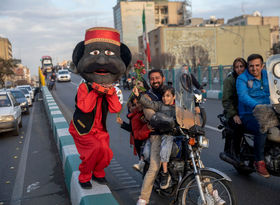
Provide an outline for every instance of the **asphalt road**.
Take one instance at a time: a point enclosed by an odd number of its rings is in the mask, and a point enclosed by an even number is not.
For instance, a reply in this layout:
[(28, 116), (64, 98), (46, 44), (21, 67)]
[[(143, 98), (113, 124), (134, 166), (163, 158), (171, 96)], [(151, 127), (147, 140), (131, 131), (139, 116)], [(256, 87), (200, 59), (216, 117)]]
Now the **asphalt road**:
[[(217, 127), (219, 123), (217, 117), (222, 111), (221, 101), (216, 100), (207, 100), (205, 105), (207, 114), (206, 136), (210, 139), (210, 148), (202, 151), (202, 159), (205, 165), (205, 166), (215, 168), (227, 174), (233, 180), (232, 184), (239, 205), (271, 205), (280, 204), (280, 198), (279, 194), (280, 188), (279, 177), (273, 177), (266, 179), (254, 173), (247, 177), (239, 175), (232, 166), (220, 160), (218, 156), (223, 149), (223, 141), (221, 137), (221, 132), (218, 131)], [(129, 133), (121, 129), (117, 123), (115, 122), (116, 116), (115, 114), (109, 114), (107, 120), (107, 126), (111, 137), (110, 140), (111, 147), (114, 153), (114, 158), (109, 166), (106, 170), (106, 176), (108, 180), (110, 189), (121, 205), (131, 205), (136, 204), (140, 191), (142, 182), (142, 176), (131, 168), (133, 164), (138, 162), (137, 157), (133, 155), (133, 150), (129, 144)], [(57, 83), (57, 89), (53, 93), (57, 103), (60, 107), (68, 122), (71, 120), (74, 109), (74, 100), (77, 88), (80, 81), (80, 77), (76, 75), (72, 74), (72, 81), (67, 83)], [(168, 204), (166, 200), (153, 193), (151, 199), (151, 204)], [(126, 121), (126, 106), (120, 116)], [(130, 92), (126, 90), (124, 92), (124, 100), (126, 101)]]
[(13, 136), (11, 132), (4, 133), (0, 133), (0, 204), (23, 205), (48, 205), (52, 204), (57, 205), (69, 205), (70, 204), (68, 193), (65, 186), (61, 163), (59, 157), (56, 146), (54, 142), (52, 133), (47, 120), (43, 105), (43, 101), (39, 99), (38, 101), (34, 102), (29, 115), (23, 115), (23, 126), (20, 130), (20, 136)]

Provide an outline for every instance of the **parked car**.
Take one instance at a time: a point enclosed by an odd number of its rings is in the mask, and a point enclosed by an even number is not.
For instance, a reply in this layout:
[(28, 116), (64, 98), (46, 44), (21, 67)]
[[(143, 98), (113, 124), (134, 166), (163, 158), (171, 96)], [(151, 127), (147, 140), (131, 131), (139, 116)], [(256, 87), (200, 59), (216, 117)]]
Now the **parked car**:
[(4, 90), (0, 91), (0, 132), (14, 131), (13, 132), (14, 135), (19, 135), (19, 128), (22, 127), (22, 120), (20, 104), (16, 100), (13, 96), (10, 91), (9, 91)]
[(65, 70), (59, 70), (57, 74), (57, 80), (58, 82), (65, 81), (71, 81), (71, 76), (69, 71), (64, 69)]
[(10, 91), (12, 95), (13, 95), (16, 100), (16, 101), (20, 103), (20, 106), (23, 114), (24, 113), (29, 114), (29, 108), (28, 101), (23, 92), (24, 91), (22, 91), (19, 89), (13, 89), (11, 90)]
[(30, 94), (32, 101), (34, 101), (34, 93), (32, 87), (29, 85), (20, 85), (16, 87), (19, 88), (26, 88)]
[(21, 87), (18, 88), (24, 93), (24, 94), (28, 102), (28, 105), (31, 106), (32, 106), (32, 99), (30, 93), (27, 88)]

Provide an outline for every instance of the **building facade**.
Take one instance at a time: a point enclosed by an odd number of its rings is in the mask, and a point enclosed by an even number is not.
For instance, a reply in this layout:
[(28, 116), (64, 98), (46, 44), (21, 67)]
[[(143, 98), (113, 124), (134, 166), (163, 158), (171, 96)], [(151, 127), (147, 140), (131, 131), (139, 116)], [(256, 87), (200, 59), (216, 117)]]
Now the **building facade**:
[[(175, 67), (179, 67), (186, 62), (186, 58), (190, 57), (190, 48), (195, 49), (199, 48), (200, 52), (204, 55), (207, 54), (209, 58), (209, 65), (213, 66), (222, 65), (231, 65), (233, 61), (236, 57), (243, 57), (246, 59), (249, 54), (256, 53), (262, 54), (265, 61), (270, 54), (270, 26), (237, 26), (215, 27), (160, 27), (148, 33), (150, 42), (152, 61), (153, 57), (164, 53), (173, 54), (176, 58), (176, 63)], [(138, 37), (139, 45), (139, 49), (143, 50), (142, 38)]]
[(12, 57), (12, 46), (9, 40), (10, 39), (0, 37), (0, 58), (3, 58), (5, 60), (11, 59)]
[(272, 45), (279, 42), (279, 17), (277, 16), (261, 16), (261, 14), (257, 11), (252, 14), (254, 15), (244, 15), (236, 17), (233, 18), (228, 20), (227, 24), (230, 25), (239, 25), (243, 26), (248, 25), (269, 25), (270, 27), (271, 49), (274, 46)]
[(184, 1), (168, 1), (164, 0), (160, 1), (122, 1), (118, 0), (117, 5), (113, 8), (114, 18), (114, 27), (120, 31), (121, 41), (129, 47), (133, 53), (138, 53), (138, 37), (143, 34), (142, 17), (143, 9), (145, 9), (146, 23), (146, 31), (148, 32), (160, 26), (167, 25), (183, 25), (186, 14), (184, 8)]

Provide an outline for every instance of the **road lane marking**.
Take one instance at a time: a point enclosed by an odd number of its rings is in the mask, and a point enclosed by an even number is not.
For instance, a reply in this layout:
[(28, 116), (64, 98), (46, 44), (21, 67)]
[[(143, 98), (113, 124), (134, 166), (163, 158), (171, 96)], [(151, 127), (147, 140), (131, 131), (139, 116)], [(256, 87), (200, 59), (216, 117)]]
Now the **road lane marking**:
[(119, 177), (120, 180), (132, 180), (134, 179), (130, 176), (125, 176), (127, 177)]
[(127, 171), (123, 170), (112, 170), (113, 175), (114, 174), (118, 174), (125, 173)]
[(127, 173), (122, 173), (120, 174), (114, 174), (118, 177), (125, 176), (129, 176), (129, 174)]
[(122, 181), (119, 183), (124, 184), (137, 184), (138, 185), (136, 181), (135, 180), (132, 180), (128, 181)]
[(220, 130), (217, 128), (209, 125), (205, 125), (205, 129), (206, 128), (219, 132), (222, 132), (222, 130)]
[(27, 160), (28, 156), (28, 152), (30, 143), (32, 126), (33, 122), (34, 111), (36, 106), (36, 104), (34, 104), (34, 106), (31, 112), (31, 114), (29, 120), (27, 129), (26, 138), (24, 142), (22, 151), (18, 168), (16, 177), (12, 194), (11, 199), (11, 205), (21, 205), (21, 200), (23, 192), (24, 185), (24, 181), (26, 169)]

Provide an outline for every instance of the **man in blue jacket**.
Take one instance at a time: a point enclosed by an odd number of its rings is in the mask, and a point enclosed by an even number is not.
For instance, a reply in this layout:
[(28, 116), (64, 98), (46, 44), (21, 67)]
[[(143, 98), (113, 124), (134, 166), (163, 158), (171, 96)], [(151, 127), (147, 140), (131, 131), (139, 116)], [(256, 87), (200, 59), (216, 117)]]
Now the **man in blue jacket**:
[(270, 104), (269, 95), (270, 97), (269, 88), (267, 74), (266, 70), (263, 69), (264, 65), (262, 56), (258, 54), (252, 54), (247, 58), (248, 65), (248, 69), (242, 74), (237, 78), (236, 85), (238, 97), (238, 107), (239, 113), (242, 123), (246, 129), (250, 132), (255, 135), (254, 139), (255, 161), (255, 166), (257, 171), (261, 176), (268, 177), (270, 176), (266, 168), (264, 160), (264, 149), (266, 138), (266, 134), (262, 134), (259, 129), (260, 127), (258, 122), (253, 115), (253, 111), (256, 106), (263, 104)]

